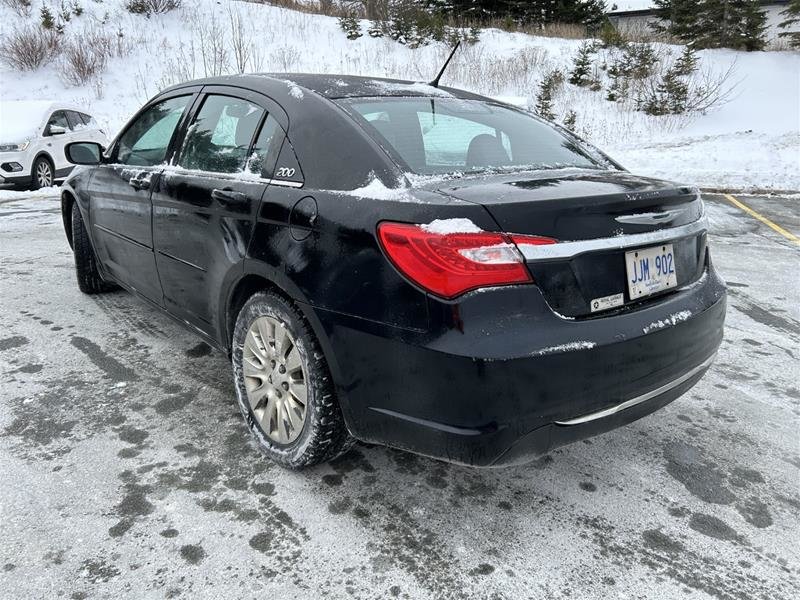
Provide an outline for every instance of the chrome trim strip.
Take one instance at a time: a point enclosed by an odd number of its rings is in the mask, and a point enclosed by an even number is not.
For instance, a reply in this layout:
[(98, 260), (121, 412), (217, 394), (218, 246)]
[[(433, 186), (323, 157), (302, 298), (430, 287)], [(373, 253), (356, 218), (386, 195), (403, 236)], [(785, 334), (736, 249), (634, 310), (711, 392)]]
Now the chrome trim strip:
[(295, 188), (302, 188), (304, 184), (301, 182), (288, 181), (284, 180), (268, 179), (261, 179), (271, 185), (275, 185), (279, 186)]
[(546, 245), (516, 244), (526, 261), (543, 261), (570, 259), (588, 252), (622, 249), (639, 246), (655, 245), (680, 238), (694, 235), (707, 230), (707, 218), (702, 218), (689, 224), (672, 228), (667, 228), (645, 233), (620, 235), (614, 237), (562, 242)]
[(556, 425), (568, 426), (581, 424), (607, 417), (637, 405), (669, 391), (680, 385), (697, 374), (711, 366), (716, 356), (716, 352), (702, 363), (676, 379), (651, 391), (614, 406), (607, 409), (572, 419), (563, 421), (556, 421)]
[(631, 215), (623, 215), (615, 218), (616, 221), (623, 224), (630, 224), (651, 225), (670, 222), (688, 211), (688, 208), (668, 210), (657, 212), (643, 213)]

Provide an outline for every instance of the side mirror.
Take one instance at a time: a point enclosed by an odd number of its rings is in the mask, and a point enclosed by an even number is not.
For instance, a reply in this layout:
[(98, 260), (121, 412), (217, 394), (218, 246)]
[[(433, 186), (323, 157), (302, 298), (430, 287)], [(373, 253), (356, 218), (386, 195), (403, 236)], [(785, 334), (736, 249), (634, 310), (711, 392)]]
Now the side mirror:
[(93, 142), (72, 142), (65, 145), (65, 153), (67, 160), (71, 163), (78, 165), (99, 165), (102, 161), (102, 155), (103, 149), (100, 144)]
[(67, 129), (65, 127), (57, 125), (50, 125), (48, 129), (49, 136), (50, 135), (60, 135), (65, 134), (67, 133)]

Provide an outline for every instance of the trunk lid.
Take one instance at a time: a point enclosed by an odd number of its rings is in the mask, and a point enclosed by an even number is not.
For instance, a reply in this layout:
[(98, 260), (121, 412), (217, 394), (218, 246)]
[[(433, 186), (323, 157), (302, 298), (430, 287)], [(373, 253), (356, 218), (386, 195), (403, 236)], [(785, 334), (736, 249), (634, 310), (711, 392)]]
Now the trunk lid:
[[(670, 239), (670, 230), (659, 236), (657, 232), (694, 224), (703, 216), (703, 204), (696, 189), (648, 178), (639, 177), (623, 171), (560, 170), (507, 175), (494, 175), (440, 183), (436, 187), (440, 193), (483, 205), (506, 233), (552, 237), (561, 243), (605, 239), (609, 243), (597, 245), (568, 244), (579, 250), (568, 256), (526, 256), (529, 269), (554, 311), (568, 317), (597, 316), (652, 302), (699, 278), (705, 269), (706, 237), (703, 228)], [(631, 298), (627, 281), (626, 252), (661, 245), (660, 237), (666, 237), (673, 246), (676, 287), (644, 297)], [(607, 311), (591, 310), (596, 300), (623, 294), (623, 304), (607, 307)], [(632, 240), (639, 245), (626, 247)]]

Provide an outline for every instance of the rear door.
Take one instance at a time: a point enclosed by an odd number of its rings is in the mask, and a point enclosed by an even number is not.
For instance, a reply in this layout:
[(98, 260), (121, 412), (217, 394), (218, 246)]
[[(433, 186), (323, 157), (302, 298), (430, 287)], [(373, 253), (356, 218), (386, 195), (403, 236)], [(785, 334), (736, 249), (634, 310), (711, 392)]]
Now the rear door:
[(221, 291), (227, 289), (226, 280), (239, 272), (251, 237), (260, 201), (269, 182), (263, 177), (268, 162), (274, 165), (275, 143), (282, 141), (282, 131), (272, 114), (279, 108), (262, 96), (241, 90), (213, 86), (205, 89), (173, 161), (153, 189), (153, 227), (156, 258), (166, 308), (176, 316), (216, 338), (217, 319)]
[(161, 98), (143, 110), (128, 126), (112, 148), (109, 162), (96, 168), (88, 187), (90, 202), (90, 218), (96, 252), (104, 267), (120, 282), (155, 303), (162, 305), (162, 295), (153, 248), (151, 205), (151, 187), (157, 183), (180, 123), (195, 97), (191, 91), (183, 90), (179, 93)]

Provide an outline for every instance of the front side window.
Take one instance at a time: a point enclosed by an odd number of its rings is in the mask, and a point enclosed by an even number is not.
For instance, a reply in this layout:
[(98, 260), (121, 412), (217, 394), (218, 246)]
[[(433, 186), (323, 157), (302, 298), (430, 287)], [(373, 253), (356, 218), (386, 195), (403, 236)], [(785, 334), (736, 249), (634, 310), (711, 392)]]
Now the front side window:
[(533, 170), (564, 167), (605, 168), (578, 141), (524, 112), (484, 101), (449, 98), (406, 97), (402, 98), (354, 98), (338, 100), (388, 152), (415, 173), (425, 175), (502, 170)]
[(48, 122), (47, 127), (47, 134), (50, 134), (51, 130), (51, 127), (55, 126), (58, 127), (62, 127), (68, 131), (71, 129), (70, 124), (64, 111), (55, 111), (51, 116)]
[(139, 116), (120, 138), (117, 148), (117, 162), (122, 164), (140, 166), (154, 166), (164, 162), (174, 132), (185, 109), (191, 100), (191, 96), (187, 95), (168, 99), (152, 106)]
[(238, 173), (244, 171), (246, 166), (250, 171), (249, 151), (259, 124), (264, 114), (263, 109), (245, 100), (228, 96), (208, 95), (204, 101), (202, 106), (187, 132), (177, 164), (186, 169), (220, 173)]

